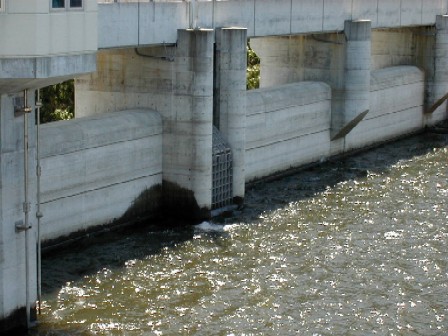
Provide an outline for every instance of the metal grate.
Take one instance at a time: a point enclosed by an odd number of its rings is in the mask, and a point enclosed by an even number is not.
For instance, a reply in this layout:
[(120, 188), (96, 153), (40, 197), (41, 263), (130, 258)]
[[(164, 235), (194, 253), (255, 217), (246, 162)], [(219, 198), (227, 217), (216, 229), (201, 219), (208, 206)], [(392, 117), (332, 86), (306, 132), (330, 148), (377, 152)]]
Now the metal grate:
[(232, 183), (233, 185), (233, 162), (231, 150), (227, 143), (221, 135), (218, 129), (214, 126), (213, 131), (213, 168), (212, 172), (213, 176), (212, 187), (212, 209), (215, 210), (232, 204), (233, 196)]

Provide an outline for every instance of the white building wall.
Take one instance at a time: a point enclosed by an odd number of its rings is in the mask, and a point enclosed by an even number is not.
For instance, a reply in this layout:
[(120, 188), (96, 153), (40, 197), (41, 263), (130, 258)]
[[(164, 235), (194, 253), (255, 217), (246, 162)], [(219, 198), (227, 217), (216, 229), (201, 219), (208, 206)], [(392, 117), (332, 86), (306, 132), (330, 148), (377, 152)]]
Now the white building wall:
[(84, 0), (84, 8), (79, 10), (52, 10), (50, 6), (51, 0), (6, 0), (4, 13), (0, 14), (0, 31), (5, 33), (0, 34), (0, 57), (20, 57), (47, 56), (88, 53), (96, 52), (98, 43), (97, 0)]

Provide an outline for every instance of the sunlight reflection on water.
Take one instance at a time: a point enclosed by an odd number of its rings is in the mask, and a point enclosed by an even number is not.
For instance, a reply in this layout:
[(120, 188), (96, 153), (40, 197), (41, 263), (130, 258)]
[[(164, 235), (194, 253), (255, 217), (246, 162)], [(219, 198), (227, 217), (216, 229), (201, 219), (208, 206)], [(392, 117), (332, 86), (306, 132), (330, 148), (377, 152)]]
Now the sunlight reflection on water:
[[(143, 232), (105, 244), (45, 259), (46, 304), (38, 335), (296, 335), (423, 335), (439, 335), (448, 333), (448, 259), (447, 238), (448, 152), (446, 139), (426, 135), (394, 143), (342, 161), (329, 163), (274, 182), (256, 185), (247, 192), (246, 207), (241, 213), (221, 224), (203, 223), (197, 227), (174, 230)], [(91, 267), (92, 258), (103, 258)], [(87, 271), (78, 269), (81, 265), (88, 264)], [(61, 277), (69, 281), (59, 285)]]

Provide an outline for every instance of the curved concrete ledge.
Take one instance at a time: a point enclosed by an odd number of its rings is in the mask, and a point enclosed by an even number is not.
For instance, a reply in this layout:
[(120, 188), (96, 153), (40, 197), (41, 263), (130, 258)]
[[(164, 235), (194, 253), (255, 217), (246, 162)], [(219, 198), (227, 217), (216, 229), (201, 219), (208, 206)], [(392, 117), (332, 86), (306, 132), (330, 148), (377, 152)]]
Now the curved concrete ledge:
[(371, 72), (371, 92), (381, 90), (392, 87), (396, 86), (400, 86), (422, 82), (424, 79), (424, 72), (415, 66), (405, 66), (397, 66), (389, 67), (377, 70)]
[(248, 91), (247, 96), (246, 143), (246, 182), (265, 177), (284, 170), (318, 160), (328, 155), (330, 142), (329, 136), (331, 105), (331, 87), (321, 82), (299, 82), (270, 88)]
[(155, 192), (149, 197), (146, 191), (162, 185), (162, 121), (159, 113), (149, 110), (132, 110), (42, 125), (41, 162), (42, 169), (41, 186), (42, 210), (44, 214), (42, 237), (43, 241), (65, 236), (75, 232), (88, 230), (93, 227), (115, 222), (131, 211), (134, 217), (145, 216), (152, 211), (157, 211), (161, 201), (161, 192)]
[(42, 157), (46, 157), (56, 155), (108, 145), (115, 143), (143, 138), (161, 133), (162, 118), (158, 112), (147, 109), (137, 109), (80, 118), (72, 120), (55, 122), (42, 125), (41, 150)]

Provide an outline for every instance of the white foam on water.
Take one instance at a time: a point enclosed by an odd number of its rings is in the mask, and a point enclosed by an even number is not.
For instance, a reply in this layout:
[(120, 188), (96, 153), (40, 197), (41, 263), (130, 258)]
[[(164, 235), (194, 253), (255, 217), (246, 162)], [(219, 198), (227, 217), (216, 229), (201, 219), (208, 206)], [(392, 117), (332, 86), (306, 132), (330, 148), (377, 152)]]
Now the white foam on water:
[(227, 225), (217, 224), (206, 221), (194, 226), (195, 230), (195, 231), (208, 232), (226, 232), (236, 225), (237, 224), (231, 225)]
[(209, 232), (224, 232), (224, 225), (222, 225), (211, 223), (207, 221), (205, 221), (195, 226), (194, 226), (196, 231)]

